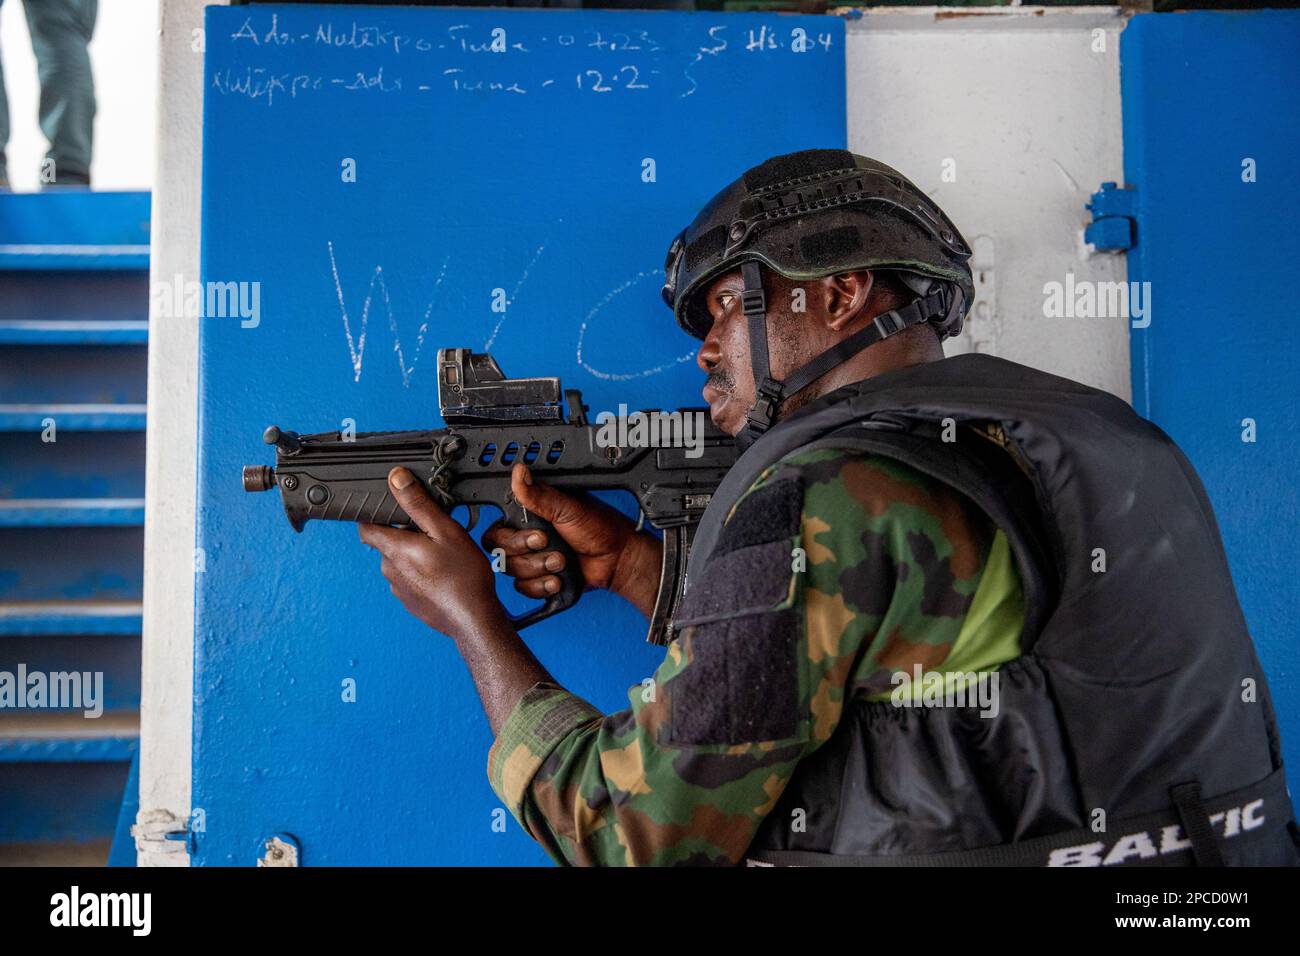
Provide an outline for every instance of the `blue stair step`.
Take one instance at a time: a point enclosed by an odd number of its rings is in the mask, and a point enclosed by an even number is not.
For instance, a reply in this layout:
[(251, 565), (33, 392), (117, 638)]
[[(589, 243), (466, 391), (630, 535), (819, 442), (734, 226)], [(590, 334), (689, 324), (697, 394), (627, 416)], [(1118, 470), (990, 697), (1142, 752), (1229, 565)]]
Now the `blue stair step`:
[[(0, 194), (0, 670), (102, 675), (99, 717), (88, 717), (82, 708), (0, 707), (0, 844), (47, 847), (107, 840), (122, 816), (134, 817), (133, 804), (123, 805), (124, 787), (137, 788), (129, 772), (139, 754), (140, 659), (146, 364), (148, 339), (150, 195), (65, 189), (31, 194)], [(47, 424), (58, 429), (50, 445)], [(122, 847), (132, 857), (129, 837)]]
[(0, 196), (0, 222), (4, 223), (6, 237), (22, 237), (23, 241), (0, 244), (0, 270), (147, 270), (149, 258), (150, 201), (148, 193), (96, 191), (70, 188), (38, 193), (7, 193)]
[(21, 270), (148, 270), (149, 245), (120, 245), (78, 244), (74, 245), (36, 244), (29, 245), (11, 244), (0, 244), (0, 269)]
[(79, 527), (102, 526), (142, 526), (144, 522), (144, 500), (140, 498), (68, 499), (23, 499), (0, 500), (0, 527)]
[(139, 715), (135, 712), (105, 712), (97, 718), (87, 718), (81, 711), (63, 712), (43, 712), (31, 710), (0, 715), (0, 763), (31, 762), (129, 762), (139, 746)]
[(0, 404), (0, 431), (42, 431), (46, 419), (53, 419), (58, 429), (74, 431), (141, 431), (145, 429), (146, 404), (86, 404), (46, 405)]
[(0, 635), (50, 635), (69, 634), (88, 635), (111, 634), (140, 634), (142, 625), (142, 604), (138, 601), (18, 601), (14, 602), (0, 602)]
[(0, 345), (142, 345), (148, 342), (148, 321), (42, 320), (2, 320), (0, 324)]

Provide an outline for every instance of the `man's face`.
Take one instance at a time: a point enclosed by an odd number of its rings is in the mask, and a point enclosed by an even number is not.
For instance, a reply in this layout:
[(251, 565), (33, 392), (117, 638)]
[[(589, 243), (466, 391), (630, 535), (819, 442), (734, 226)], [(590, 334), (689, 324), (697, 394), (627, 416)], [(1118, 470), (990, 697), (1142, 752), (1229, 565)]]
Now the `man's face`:
[(741, 294), (744, 286), (741, 271), (737, 269), (722, 275), (712, 282), (704, 292), (704, 303), (713, 320), (697, 355), (697, 363), (708, 375), (702, 394), (715, 424), (723, 431), (734, 436), (743, 427), (748, 410), (754, 404), (755, 388), (750, 359), (746, 321), (741, 308)]
[[(882, 288), (872, 293), (875, 285), (871, 271), (859, 270), (799, 283), (770, 271), (764, 274), (770, 373), (778, 382), (840, 340), (862, 314), (873, 315), (878, 309), (894, 307), (895, 298)], [(741, 270), (737, 269), (717, 277), (702, 294), (713, 322), (697, 355), (697, 364), (709, 375), (702, 392), (714, 423), (723, 431), (734, 436), (740, 432), (755, 401), (756, 389), (751, 361), (748, 323), (740, 305), (744, 286)], [(787, 415), (816, 396), (814, 389), (785, 401), (780, 414)]]
[[(747, 414), (754, 404), (756, 389), (751, 361), (747, 318), (743, 314), (741, 301), (744, 284), (741, 271), (737, 269), (716, 278), (704, 292), (704, 303), (714, 320), (697, 355), (697, 363), (708, 375), (702, 394), (710, 409), (711, 418), (721, 430), (734, 436), (744, 427)], [(804, 311), (795, 316), (792, 306), (796, 284), (773, 272), (765, 275), (769, 361), (772, 376), (780, 380), (821, 349), (817, 340), (818, 326), (814, 290), (801, 289), (800, 300)]]

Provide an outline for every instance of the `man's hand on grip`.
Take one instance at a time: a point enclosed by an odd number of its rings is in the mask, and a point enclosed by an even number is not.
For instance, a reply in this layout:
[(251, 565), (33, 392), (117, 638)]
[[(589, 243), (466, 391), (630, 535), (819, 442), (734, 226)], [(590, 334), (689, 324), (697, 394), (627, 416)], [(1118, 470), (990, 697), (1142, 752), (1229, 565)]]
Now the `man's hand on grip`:
[[(573, 495), (534, 479), (527, 465), (518, 461), (511, 472), (512, 491), (518, 504), (550, 523), (576, 554), (586, 586), (613, 590), (640, 606), (640, 598), (647, 589), (645, 575), (653, 571), (653, 586), (657, 591), (661, 544), (652, 535), (636, 532), (634, 523), (623, 514), (588, 494)], [(497, 522), (483, 534), (482, 544), (489, 552), (499, 548), (505, 554), (506, 572), (515, 578), (515, 589), (528, 597), (543, 598), (559, 589), (560, 581), (556, 573), (564, 568), (565, 556), (547, 547), (552, 544), (541, 531), (519, 531)]]

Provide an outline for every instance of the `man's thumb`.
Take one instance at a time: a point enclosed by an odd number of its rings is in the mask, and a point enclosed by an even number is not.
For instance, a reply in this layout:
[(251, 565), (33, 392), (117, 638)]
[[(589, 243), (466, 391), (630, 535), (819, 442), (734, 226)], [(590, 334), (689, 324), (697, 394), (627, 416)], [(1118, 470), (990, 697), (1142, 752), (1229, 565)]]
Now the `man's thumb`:
[(581, 512), (579, 502), (568, 494), (552, 486), (536, 481), (527, 465), (522, 461), (516, 463), (512, 470), (511, 481), (512, 491), (517, 502), (526, 509), (558, 528), (562, 525), (577, 520)]

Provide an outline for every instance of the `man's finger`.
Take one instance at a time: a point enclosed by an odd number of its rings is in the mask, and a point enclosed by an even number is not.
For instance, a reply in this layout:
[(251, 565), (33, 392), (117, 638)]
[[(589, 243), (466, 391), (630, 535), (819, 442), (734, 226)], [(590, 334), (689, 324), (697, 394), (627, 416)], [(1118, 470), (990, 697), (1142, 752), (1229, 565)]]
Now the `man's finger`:
[(379, 551), (388, 558), (394, 555), (405, 545), (410, 532), (400, 530), (381, 525), (365, 523), (358, 525), (360, 537), (363, 543)]
[(508, 556), (515, 556), (535, 553), (548, 545), (548, 537), (545, 533), (535, 530), (524, 530), (505, 529), (497, 534), (490, 550), (498, 547)]
[(536, 530), (519, 530), (507, 527), (499, 521), (483, 534), (482, 543), (485, 549), (489, 551), (499, 548), (508, 556), (526, 554), (544, 548), (548, 544), (547, 535), (543, 532)]
[(552, 574), (541, 578), (523, 579), (515, 579), (514, 586), (516, 591), (528, 597), (539, 598), (544, 598), (559, 591), (561, 584), (560, 579)]
[(388, 480), (390, 489), (399, 505), (419, 528), (431, 537), (443, 538), (449, 530), (448, 525), (460, 526), (436, 504), (412, 472), (403, 467), (396, 467), (389, 472)]
[(505, 548), (505, 542), (512, 532), (511, 529), (506, 528), (502, 519), (498, 519), (484, 531), (480, 541), (484, 550), (490, 551), (498, 547)]
[(551, 552), (526, 554), (507, 558), (506, 569), (511, 576), (518, 578), (528, 579), (558, 572), (565, 567), (565, 559), (563, 553)]

